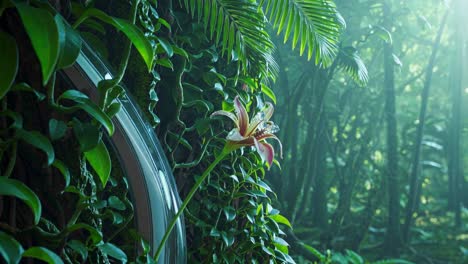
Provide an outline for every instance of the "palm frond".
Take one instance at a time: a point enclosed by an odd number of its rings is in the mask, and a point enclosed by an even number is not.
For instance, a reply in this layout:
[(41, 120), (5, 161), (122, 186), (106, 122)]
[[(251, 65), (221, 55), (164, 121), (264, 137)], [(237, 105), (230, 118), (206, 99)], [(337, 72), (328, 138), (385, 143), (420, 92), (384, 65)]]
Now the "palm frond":
[(294, 50), (299, 42), (299, 50), (301, 55), (305, 52), (306, 47), (309, 61), (313, 56), (316, 64), (322, 62), (324, 66), (330, 66), (337, 52), (337, 45), (341, 31), (345, 24), (344, 20), (338, 12), (334, 3), (330, 0), (262, 0), (260, 5), (264, 7), (266, 15), (269, 15), (269, 20), (276, 29), (278, 34), (284, 31), (284, 42), (286, 43), (292, 33), (292, 47)]
[(356, 49), (352, 47), (345, 47), (340, 49), (339, 54), (337, 59), (339, 67), (340, 67), (347, 73), (348, 73), (351, 78), (361, 86), (365, 85), (368, 81), (369, 77), (368, 75), (368, 71), (363, 61), (360, 57)]
[(194, 17), (202, 22), (212, 40), (221, 47), (223, 55), (227, 54), (228, 59), (238, 59), (241, 67), (243, 71), (252, 73), (259, 73), (264, 76), (277, 76), (277, 67), (272, 55), (274, 47), (266, 30), (266, 21), (263, 12), (255, 1), (233, 0), (184, 0), (180, 0), (182, 6)]

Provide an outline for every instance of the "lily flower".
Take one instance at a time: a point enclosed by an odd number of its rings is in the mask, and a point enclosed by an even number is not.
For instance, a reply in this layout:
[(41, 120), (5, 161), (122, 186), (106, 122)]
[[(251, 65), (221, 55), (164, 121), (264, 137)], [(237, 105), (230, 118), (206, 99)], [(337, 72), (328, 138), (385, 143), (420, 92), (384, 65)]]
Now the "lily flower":
[(236, 127), (229, 132), (226, 138), (228, 142), (233, 148), (237, 148), (245, 146), (254, 146), (264, 162), (265, 160), (271, 167), (274, 157), (274, 148), (270, 144), (266, 142), (266, 139), (271, 138), (277, 140), (280, 146), (280, 155), (282, 158), (282, 146), (280, 140), (273, 134), (279, 130), (278, 126), (271, 121), (269, 121), (273, 114), (274, 108), (271, 103), (266, 103), (266, 106), (250, 120), (247, 112), (244, 106), (241, 102), (239, 96), (235, 96), (234, 102), (235, 114), (233, 113), (222, 110), (214, 112), (211, 116), (225, 116), (231, 119), (235, 123)]

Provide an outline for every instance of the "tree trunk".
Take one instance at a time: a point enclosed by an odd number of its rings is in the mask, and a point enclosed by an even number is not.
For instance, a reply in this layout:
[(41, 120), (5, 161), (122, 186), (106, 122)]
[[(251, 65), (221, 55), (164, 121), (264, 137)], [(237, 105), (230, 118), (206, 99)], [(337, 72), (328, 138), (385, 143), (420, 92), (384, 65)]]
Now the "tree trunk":
[(408, 195), (408, 202), (406, 207), (405, 222), (402, 235), (405, 243), (410, 242), (410, 230), (413, 220), (413, 214), (416, 212), (419, 202), (421, 183), (419, 176), (421, 173), (421, 155), (423, 136), (426, 117), (426, 113), (429, 95), (432, 79), (433, 70), (437, 54), (440, 44), (441, 37), (443, 33), (449, 11), (447, 10), (444, 16), (432, 48), (432, 52), (426, 70), (426, 76), (421, 96), (422, 100), (421, 103), (419, 116), (414, 147), (413, 160), (410, 178), (410, 187)]
[(463, 49), (466, 41), (466, 37), (464, 28), (464, 24), (460, 23), (459, 19), (463, 17), (463, 8), (467, 8), (467, 4), (463, 1), (459, 0), (455, 2), (455, 21), (453, 21), (456, 29), (454, 34), (455, 44), (455, 49), (454, 60), (452, 66), (450, 83), (452, 100), (453, 104), (452, 105), (449, 129), (448, 162), (449, 170), (449, 209), (455, 212), (455, 226), (460, 227), (461, 225), (461, 198), (463, 191), (462, 187), (463, 181), (462, 152), (460, 147), (461, 145), (462, 120), (461, 116), (463, 80), (464, 67), (466, 58), (466, 50)]
[[(400, 195), (398, 173), (398, 153), (397, 130), (396, 112), (395, 101), (396, 101), (395, 94), (394, 66), (393, 51), (392, 43), (386, 42), (384, 45), (384, 67), (385, 111), (387, 145), (387, 181), (388, 203), (388, 221), (384, 247), (387, 254), (393, 257), (398, 256), (401, 243), (400, 228), (400, 206), (399, 208)], [(390, 29), (392, 26), (392, 14), (389, 4), (384, 4), (384, 23), (386, 28)]]

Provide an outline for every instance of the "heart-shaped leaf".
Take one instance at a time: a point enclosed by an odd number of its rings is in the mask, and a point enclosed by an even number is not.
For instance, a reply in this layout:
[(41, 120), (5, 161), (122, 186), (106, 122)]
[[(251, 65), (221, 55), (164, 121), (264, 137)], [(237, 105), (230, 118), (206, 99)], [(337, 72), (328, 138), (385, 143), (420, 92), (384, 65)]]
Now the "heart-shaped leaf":
[(84, 152), (89, 151), (95, 148), (99, 142), (101, 138), (101, 136), (99, 130), (96, 126), (89, 123), (81, 123), (79, 120), (75, 119), (73, 123), (74, 123), (73, 128), (74, 133), (79, 142), (81, 151)]
[(59, 56), (59, 38), (57, 25), (52, 15), (44, 9), (36, 8), (33, 7), (24, 2), (15, 1), (15, 5), (19, 13), (26, 31), (31, 41), (34, 50), (39, 60), (41, 66), (43, 85), (46, 85), (55, 69), (56, 64)]
[(61, 138), (64, 136), (67, 129), (67, 126), (65, 122), (58, 120), (54, 119), (50, 119), (49, 122), (49, 131), (50, 137), (53, 141)]
[(105, 187), (109, 178), (111, 170), (111, 162), (109, 153), (106, 147), (101, 140), (100, 143), (93, 149), (85, 153), (85, 157), (96, 172), (102, 183)]
[(60, 49), (59, 56), (57, 64), (57, 68), (60, 69), (68, 67), (72, 65), (76, 60), (80, 52), (82, 44), (82, 40), (78, 33), (65, 21), (63, 19), (58, 13), (54, 18), (56, 23), (58, 27)]
[(112, 257), (118, 260), (122, 263), (127, 263), (127, 257), (125, 253), (119, 248), (113, 244), (109, 243), (105, 243), (99, 246), (99, 247), (103, 253), (107, 254), (107, 255)]

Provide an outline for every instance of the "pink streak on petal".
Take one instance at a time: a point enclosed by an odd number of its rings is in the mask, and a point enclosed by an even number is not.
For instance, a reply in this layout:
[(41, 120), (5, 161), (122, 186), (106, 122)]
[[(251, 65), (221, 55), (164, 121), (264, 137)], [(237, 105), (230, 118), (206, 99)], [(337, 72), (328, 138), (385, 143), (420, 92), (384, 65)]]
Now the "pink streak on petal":
[(245, 108), (241, 102), (239, 98), (239, 96), (236, 96), (234, 100), (234, 105), (236, 113), (238, 120), (238, 125), (240, 134), (247, 137), (246, 132), (249, 122), (249, 118), (247, 112)]
[(274, 151), (273, 147), (269, 144), (265, 142), (261, 142), (260, 144), (263, 148), (264, 153), (266, 160), (270, 167), (271, 167), (272, 163), (273, 163), (274, 155)]
[(280, 150), (280, 157), (283, 158), (282, 145), (281, 141), (280, 140), (277, 136), (276, 136), (272, 134), (266, 133), (256, 138), (258, 141), (265, 140), (269, 138), (272, 138), (276, 140), (279, 144)]
[(259, 142), (258, 140), (254, 139), (255, 144), (257, 151), (260, 155), (263, 161), (265, 161), (271, 166), (274, 156), (274, 151), (273, 147), (269, 144), (265, 142)]
[(219, 116), (225, 116), (229, 118), (234, 122), (238, 128), (238, 120), (236, 116), (232, 113), (222, 110), (218, 110), (220, 111), (216, 111), (211, 114), (210, 117)]

